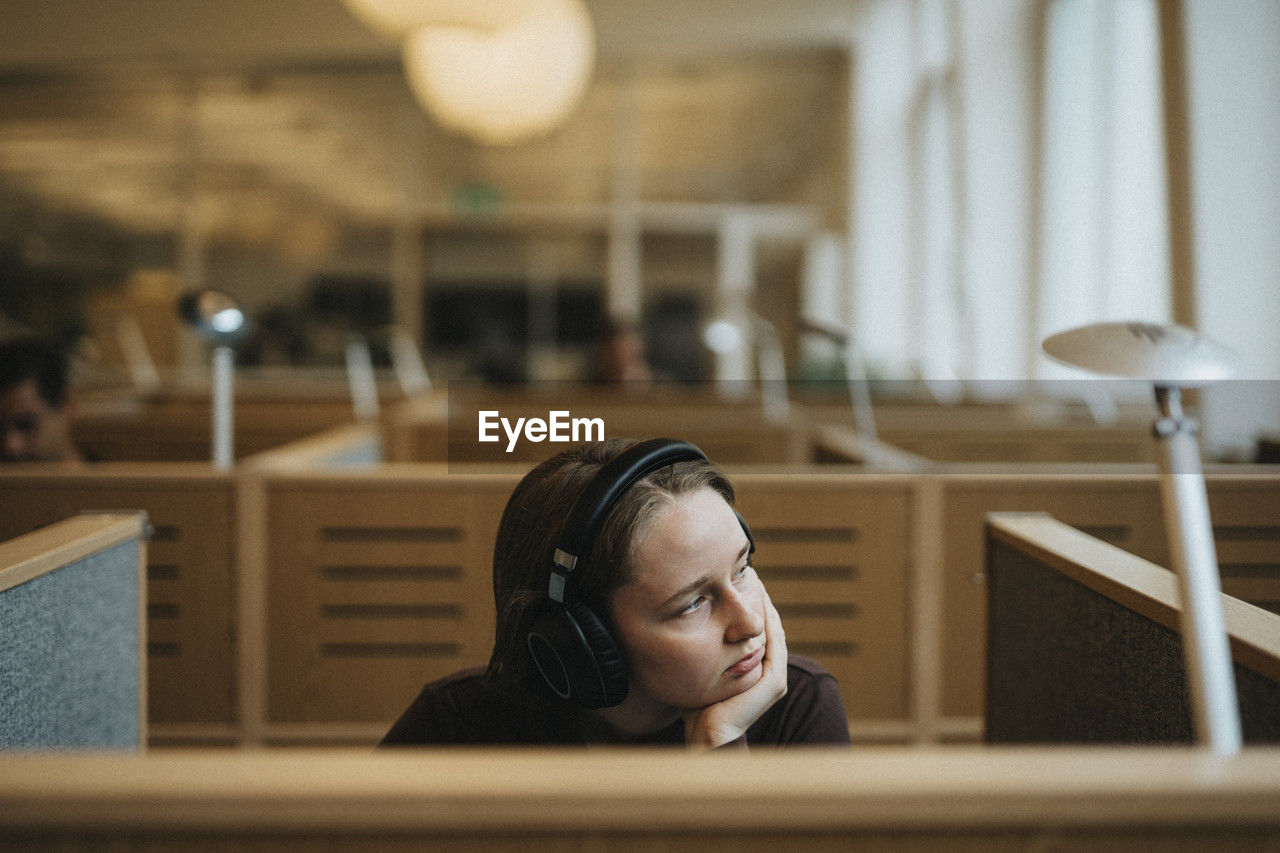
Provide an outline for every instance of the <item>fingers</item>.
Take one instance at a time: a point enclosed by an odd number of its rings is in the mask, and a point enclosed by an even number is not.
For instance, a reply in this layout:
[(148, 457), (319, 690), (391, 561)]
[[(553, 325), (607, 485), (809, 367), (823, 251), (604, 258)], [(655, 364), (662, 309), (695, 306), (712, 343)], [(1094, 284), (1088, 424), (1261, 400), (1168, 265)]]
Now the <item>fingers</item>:
[(744, 691), (707, 707), (686, 712), (686, 742), (691, 746), (717, 746), (739, 737), (787, 692), (787, 651), (785, 634), (780, 615), (762, 585), (761, 606), (765, 621), (765, 650), (760, 678)]
[(786, 648), (785, 633), (778, 610), (772, 602), (767, 590), (762, 585), (762, 594), (766, 624), (766, 657), (773, 657), (776, 650), (778, 655), (785, 655)]
[(785, 633), (780, 616), (767, 591), (762, 588), (762, 594), (766, 625), (766, 641), (765, 656), (763, 664), (766, 668), (762, 681), (772, 678), (776, 681), (780, 677), (783, 694), (786, 688), (786, 675), (787, 651)]
[(763, 670), (761, 678), (753, 689), (769, 698), (766, 708), (787, 693), (787, 651), (785, 634), (780, 616), (767, 591), (762, 586), (762, 601), (766, 623), (765, 654), (762, 664)]

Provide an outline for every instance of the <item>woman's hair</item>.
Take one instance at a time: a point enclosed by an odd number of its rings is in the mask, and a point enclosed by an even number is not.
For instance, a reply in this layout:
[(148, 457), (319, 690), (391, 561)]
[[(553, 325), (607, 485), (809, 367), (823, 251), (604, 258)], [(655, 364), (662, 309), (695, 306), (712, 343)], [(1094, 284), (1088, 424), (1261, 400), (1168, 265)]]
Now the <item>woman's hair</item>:
[(53, 345), (32, 337), (20, 337), (0, 342), (0, 392), (7, 391), (29, 380), (35, 381), (39, 395), (48, 406), (57, 409), (66, 404), (69, 367), (66, 355)]
[[(613, 439), (576, 446), (549, 458), (530, 471), (513, 490), (498, 527), (493, 556), (493, 584), (497, 619), (494, 646), (488, 673), (506, 691), (517, 694), (525, 692), (530, 674), (524, 635), (534, 607), (546, 597), (556, 543), (572, 507), (591, 479), (608, 461), (638, 442)], [(710, 487), (732, 506), (735, 500), (733, 487), (723, 472), (706, 460), (682, 461), (657, 469), (633, 485), (617, 500), (598, 531), (584, 565), (580, 563), (570, 586), (572, 596), (589, 605), (606, 625), (611, 627), (609, 603), (613, 592), (632, 578), (635, 551), (645, 536), (657, 511), (678, 496)]]

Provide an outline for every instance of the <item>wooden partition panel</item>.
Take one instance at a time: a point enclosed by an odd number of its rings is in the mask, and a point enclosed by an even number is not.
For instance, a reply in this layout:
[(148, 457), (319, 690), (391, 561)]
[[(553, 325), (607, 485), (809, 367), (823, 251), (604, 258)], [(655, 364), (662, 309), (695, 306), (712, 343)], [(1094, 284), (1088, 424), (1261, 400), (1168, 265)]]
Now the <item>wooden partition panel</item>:
[[(1148, 405), (1121, 404), (1116, 412), (1118, 420), (1111, 424), (1096, 424), (1082, 403), (1051, 399), (1030, 399), (1006, 403), (962, 403), (954, 405), (876, 401), (873, 414), (880, 439), (898, 448), (938, 462), (1051, 463), (1079, 464), (1154, 462), (1154, 446), (1149, 435), (1153, 411)], [(815, 419), (828, 423), (849, 424), (851, 419), (848, 403), (825, 402), (805, 407)]]
[(943, 492), (943, 516), (941, 520), (942, 564), (935, 569), (942, 574), (942, 659), (941, 712), (944, 717), (976, 718), (982, 716), (985, 660), (986, 591), (984, 574), (984, 516), (995, 511), (1044, 511), (1103, 540), (1157, 563), (1166, 562), (1162, 514), (1155, 475), (1135, 473), (1131, 476), (1075, 475), (940, 476)]
[(147, 703), (145, 655), (146, 632), (144, 596), (147, 523), (145, 513), (95, 514), (77, 516), (0, 543), (0, 749), (145, 749), (147, 736)]
[(519, 463), (540, 461), (555, 451), (552, 445), (521, 439), (508, 454), (508, 439), (499, 425), (491, 434), (501, 437), (498, 442), (479, 442), (479, 411), (494, 411), (513, 425), (521, 418), (548, 419), (551, 411), (567, 412), (566, 418), (599, 419), (604, 423), (605, 437), (648, 438), (663, 436), (693, 441), (715, 461), (725, 464), (808, 462), (811, 426), (799, 411), (784, 425), (765, 420), (758, 402), (717, 399), (714, 394), (659, 389), (635, 394), (612, 388), (572, 386), (529, 391), (482, 389), (478, 386), (455, 391), (447, 397), (439, 393), (403, 401), (384, 418), (384, 441), (390, 461), (413, 462), (462, 462)]
[[(944, 495), (941, 529), (944, 557), (940, 567), (944, 601), (941, 613), (943, 669), (941, 712), (944, 717), (974, 718), (982, 715), (985, 659), (986, 590), (983, 574), (983, 516), (996, 511), (1043, 511), (1068, 524), (1157, 565), (1170, 565), (1158, 479), (1153, 471), (1112, 468), (1077, 474), (1025, 473), (1002, 475), (939, 475)], [(1224, 469), (1208, 470), (1206, 479), (1224, 592), (1259, 606), (1275, 609), (1280, 592), (1280, 478), (1266, 469), (1241, 466), (1240, 473), (1224, 473)]]
[(518, 475), (449, 475), (439, 466), (394, 467), (370, 474), (271, 476), (266, 480), (270, 533), (267, 587), (267, 696), (269, 724), (360, 723), (389, 725), (426, 682), (462, 667), (486, 663), (493, 643), (493, 616), (491, 555), (498, 519)]
[(431, 463), (448, 461), (449, 400), (445, 393), (436, 391), (429, 394), (416, 396), (402, 401), (384, 411), (380, 420), (381, 436), (385, 459), (389, 462), (410, 462)]
[[(107, 405), (89, 406), (78, 415), (73, 425), (73, 440), (93, 459), (111, 462), (140, 461), (205, 461), (211, 458), (211, 418), (210, 403), (207, 397), (190, 396), (139, 401), (130, 406)], [(237, 457), (262, 452), (351, 420), (353, 416), (350, 400), (339, 399), (274, 400), (257, 398), (238, 398), (234, 405), (234, 450)]]
[(880, 438), (891, 445), (938, 462), (1097, 463), (1141, 463), (1155, 461), (1149, 425), (1100, 426), (1096, 425), (1061, 426), (1021, 424), (1015, 421), (982, 429), (969, 430), (949, 428), (944, 421), (931, 428), (916, 428), (904, 426), (884, 426), (879, 431)]
[[(1040, 513), (988, 515), (987, 548), (989, 603), (988, 677), (985, 739), (991, 743), (1112, 743), (1193, 742), (1195, 734), (1185, 663), (1182, 610), (1177, 579), (1168, 571)], [(1245, 744), (1280, 743), (1280, 617), (1223, 593), (1220, 603), (1231, 652), (1241, 728)]]
[(741, 511), (750, 526), (757, 546), (755, 563), (784, 621), (789, 649), (822, 662), (838, 678), (856, 737), (860, 724), (906, 720), (908, 713), (908, 599), (910, 574), (908, 540), (911, 482), (851, 474), (741, 474), (733, 475)]
[[(677, 438), (695, 443), (712, 460), (722, 465), (783, 463), (807, 461), (809, 442), (807, 425), (799, 420), (778, 424), (764, 422), (757, 417), (736, 419), (725, 411), (669, 409), (616, 409), (598, 416), (604, 422), (604, 437), (610, 438), (648, 439), (658, 437)], [(553, 454), (557, 446), (522, 439), (507, 453), (508, 441), (500, 426), (494, 433), (503, 437), (496, 443), (478, 443), (478, 423), (471, 421), (453, 422), (448, 437), (448, 462), (535, 463)], [(526, 417), (548, 419), (547, 410), (501, 409), (504, 417)], [(585, 429), (580, 436), (586, 438)]]
[(148, 545), (147, 583), (149, 716), (152, 724), (229, 726), (234, 720), (234, 659), (236, 648), (234, 605), (235, 486), (232, 477), (211, 472), (205, 465), (170, 464), (104, 464), (62, 473), (0, 473), (0, 537), (12, 537), (82, 511), (145, 509), (155, 531)]
[(1280, 613), (1280, 475), (1256, 468), (1250, 472), (1236, 475), (1210, 472), (1208, 479), (1209, 500), (1223, 592), (1273, 612)]
[[(486, 663), (493, 642), (492, 545), (501, 511), (521, 474), (444, 473), (441, 466), (388, 466), (374, 473), (266, 475), (266, 505), (270, 520), (267, 595), (267, 727), (285, 736), (290, 725), (323, 738), (345, 726), (359, 739), (390, 723), (427, 681), (466, 666)], [(757, 565), (786, 623), (790, 649), (817, 658), (839, 678), (854, 725), (897, 725), (896, 736), (904, 735), (908, 712), (908, 521), (911, 481), (835, 474), (731, 472), (758, 546)]]

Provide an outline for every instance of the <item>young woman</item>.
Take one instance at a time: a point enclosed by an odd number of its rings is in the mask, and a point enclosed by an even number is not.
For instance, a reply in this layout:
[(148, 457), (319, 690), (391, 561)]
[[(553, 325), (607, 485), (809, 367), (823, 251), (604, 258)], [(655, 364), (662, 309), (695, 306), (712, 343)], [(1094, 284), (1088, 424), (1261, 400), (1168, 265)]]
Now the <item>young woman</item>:
[(797, 743), (849, 743), (846, 714), (834, 678), (815, 662), (788, 653), (782, 623), (750, 561), (754, 548), (747, 525), (734, 510), (734, 490), (727, 477), (690, 444), (657, 439), (639, 443), (614, 440), (587, 444), (558, 454), (535, 467), (514, 490), (500, 522), (494, 550), (494, 587), (497, 616), (496, 643), (487, 669), (466, 670), (427, 685), (384, 738), (383, 745), (440, 744), (682, 744), (695, 748)]

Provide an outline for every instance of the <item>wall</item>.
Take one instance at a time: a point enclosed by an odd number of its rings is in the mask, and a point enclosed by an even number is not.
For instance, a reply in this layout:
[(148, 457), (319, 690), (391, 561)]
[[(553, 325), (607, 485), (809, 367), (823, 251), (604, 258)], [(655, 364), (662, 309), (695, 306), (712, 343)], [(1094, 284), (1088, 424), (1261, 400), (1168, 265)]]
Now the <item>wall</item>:
[(1244, 380), (1211, 390), (1205, 420), (1205, 436), (1213, 446), (1228, 451), (1246, 452), (1258, 430), (1280, 431), (1280, 334), (1280, 143), (1280, 5), (1272, 0), (1233, 0), (1229, 4), (1207, 0), (1185, 0), (1190, 128), (1191, 184), (1194, 238), (1197, 325), (1203, 332), (1233, 348), (1242, 359)]

